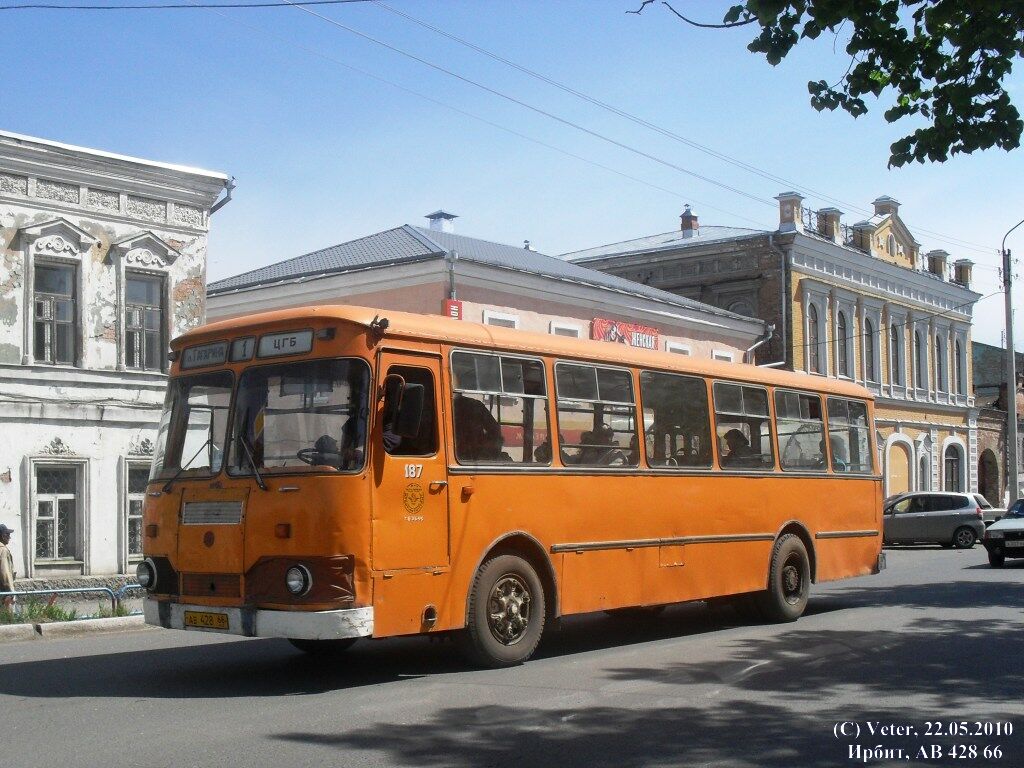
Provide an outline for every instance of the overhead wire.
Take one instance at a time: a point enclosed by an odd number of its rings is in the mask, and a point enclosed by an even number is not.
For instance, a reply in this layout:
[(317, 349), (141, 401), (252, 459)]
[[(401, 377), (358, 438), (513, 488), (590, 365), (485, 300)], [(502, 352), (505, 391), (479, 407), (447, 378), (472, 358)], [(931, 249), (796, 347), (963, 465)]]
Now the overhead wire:
[[(101, 5), (74, 5), (50, 3), (27, 3), (11, 5), (0, 5), (0, 11), (29, 10), (67, 10), (100, 11), (153, 10), (184, 9), (229, 8), (270, 8), (275, 7), (282, 8), (287, 7), (286, 3), (276, 1), (274, 2), (185, 3), (141, 4)], [(371, 0), (303, 0), (302, 5), (330, 5), (360, 3), (368, 2)]]
[(332, 63), (425, 101), (565, 156), (690, 203), (696, 203), (704, 207), (753, 224), (760, 227), (762, 222), (722, 208), (648, 181), (526, 134), (410, 88), (377, 74), (350, 64), (328, 54), (282, 35), (247, 23), (221, 12), (210, 6), (202, 6), (224, 19), (256, 33), (277, 39), (306, 53)]
[[(842, 205), (852, 211), (871, 216), (874, 212), (843, 200), (777, 175), (697, 142), (676, 132), (606, 102), (467, 40), (419, 18), (389, 5), (381, 0), (369, 0), (377, 7), (516, 70), (573, 96), (668, 138), (772, 182), (808, 192), (825, 201)], [(913, 227), (916, 231), (933, 236), (937, 240), (980, 252), (991, 253), (992, 249), (969, 241), (918, 227)]]

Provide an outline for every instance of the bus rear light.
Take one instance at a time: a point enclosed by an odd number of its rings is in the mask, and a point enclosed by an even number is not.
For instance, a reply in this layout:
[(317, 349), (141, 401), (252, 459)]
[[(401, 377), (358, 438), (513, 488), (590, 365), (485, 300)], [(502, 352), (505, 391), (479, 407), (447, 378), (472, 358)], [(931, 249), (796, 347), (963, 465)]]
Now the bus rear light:
[(302, 596), (309, 592), (312, 585), (312, 577), (310, 572), (304, 565), (295, 565), (288, 569), (285, 576), (286, 587), (291, 594), (295, 596)]
[(146, 536), (149, 538), (155, 538), (158, 536), (159, 528), (158, 524), (148, 524), (146, 527)]
[(278, 523), (275, 527), (275, 537), (283, 539), (287, 539), (291, 537), (291, 525), (288, 523)]

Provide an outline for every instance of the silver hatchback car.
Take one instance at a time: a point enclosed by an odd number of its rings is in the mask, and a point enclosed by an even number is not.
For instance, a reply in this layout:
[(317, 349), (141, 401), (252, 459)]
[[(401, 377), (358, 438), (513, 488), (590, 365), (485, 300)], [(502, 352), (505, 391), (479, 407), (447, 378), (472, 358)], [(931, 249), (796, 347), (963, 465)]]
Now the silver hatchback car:
[(933, 542), (948, 547), (953, 546), (963, 549), (971, 548), (985, 533), (984, 510), (975, 495), (967, 493), (941, 492), (915, 492), (901, 495), (887, 501), (883, 511), (884, 517), (883, 541), (888, 544)]

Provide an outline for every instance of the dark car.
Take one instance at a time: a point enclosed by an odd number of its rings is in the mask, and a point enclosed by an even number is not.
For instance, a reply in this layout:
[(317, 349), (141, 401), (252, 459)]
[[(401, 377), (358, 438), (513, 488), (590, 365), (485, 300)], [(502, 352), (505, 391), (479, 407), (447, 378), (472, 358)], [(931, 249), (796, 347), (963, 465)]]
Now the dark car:
[(1005, 558), (1024, 558), (1024, 499), (1015, 502), (1001, 519), (986, 530), (983, 543), (987, 551), (990, 565), (997, 568), (1003, 566)]
[(985, 533), (984, 510), (975, 495), (967, 493), (941, 492), (914, 492), (900, 495), (888, 501), (883, 511), (883, 539), (886, 544), (909, 543), (932, 543), (964, 549), (971, 548)]

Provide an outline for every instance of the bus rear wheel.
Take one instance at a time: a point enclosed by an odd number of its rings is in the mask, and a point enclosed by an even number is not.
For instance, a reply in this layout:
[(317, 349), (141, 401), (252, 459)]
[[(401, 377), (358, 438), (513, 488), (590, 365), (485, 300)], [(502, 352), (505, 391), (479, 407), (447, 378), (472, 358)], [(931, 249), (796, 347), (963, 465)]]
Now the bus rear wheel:
[(293, 647), (307, 654), (314, 656), (326, 656), (340, 653), (348, 649), (356, 642), (357, 638), (349, 638), (322, 640), (308, 639), (297, 639), (289, 638), (289, 641)]
[(478, 571), (472, 586), (468, 607), (467, 626), (462, 638), (463, 651), (472, 662), (483, 667), (498, 668), (513, 666), (523, 663), (532, 655), (540, 641), (545, 623), (546, 608), (543, 587), (533, 567), (526, 560), (514, 555), (499, 555), (486, 561)]
[(808, 602), (810, 585), (810, 566), (807, 551), (801, 539), (793, 534), (787, 534), (780, 537), (774, 546), (770, 566), (767, 590), (756, 595), (757, 607), (766, 620), (772, 622), (785, 622), (794, 621), (802, 615)]

